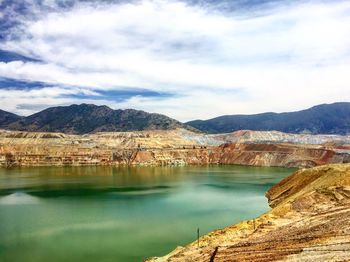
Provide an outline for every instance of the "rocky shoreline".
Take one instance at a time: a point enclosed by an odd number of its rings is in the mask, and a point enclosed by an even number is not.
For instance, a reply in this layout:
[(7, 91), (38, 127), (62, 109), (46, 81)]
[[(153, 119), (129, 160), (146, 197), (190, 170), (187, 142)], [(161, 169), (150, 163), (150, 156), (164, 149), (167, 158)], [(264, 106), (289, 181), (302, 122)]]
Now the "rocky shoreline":
[(61, 133), (43, 133), (12, 131), (0, 131), (0, 166), (4, 167), (21, 166), (55, 166), (112, 165), (192, 165), (229, 164), (258, 166), (305, 167), (311, 167), (331, 163), (350, 163), (350, 138), (346, 136), (319, 136), (286, 134), (279, 132), (240, 131), (228, 134), (209, 135), (191, 132), (187, 130), (179, 129), (170, 131), (150, 131), (130, 132), (100, 133), (84, 135), (68, 135)]
[(301, 169), (271, 188), (266, 194), (272, 210), (255, 219), (242, 222), (213, 232), (201, 237), (198, 244), (196, 241), (184, 247), (179, 247), (165, 257), (152, 258), (146, 261), (152, 262), (199, 261), (283, 261), (350, 261), (350, 164), (335, 164), (306, 169)]

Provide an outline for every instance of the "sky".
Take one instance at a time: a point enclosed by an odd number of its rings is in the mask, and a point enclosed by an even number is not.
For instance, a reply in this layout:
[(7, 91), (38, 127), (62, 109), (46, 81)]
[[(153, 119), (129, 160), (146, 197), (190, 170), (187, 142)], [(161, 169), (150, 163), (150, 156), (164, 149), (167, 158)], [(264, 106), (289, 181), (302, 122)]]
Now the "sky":
[(220, 115), (294, 111), (311, 107), (318, 104), (350, 101), (350, 1), (332, 0), (289, 1), (267, 0), (195, 0), (181, 1), (145, 0), (137, 1), (115, 0), (0, 0), (0, 109), (23, 115), (29, 115), (52, 106), (88, 103), (108, 106), (115, 109), (131, 108), (164, 114), (181, 121), (212, 118)]

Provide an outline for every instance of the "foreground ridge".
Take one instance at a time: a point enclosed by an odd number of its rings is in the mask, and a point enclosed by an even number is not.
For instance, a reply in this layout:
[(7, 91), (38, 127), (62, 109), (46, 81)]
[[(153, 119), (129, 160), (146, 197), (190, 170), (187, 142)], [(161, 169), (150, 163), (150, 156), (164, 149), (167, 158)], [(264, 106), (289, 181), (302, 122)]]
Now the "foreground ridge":
[(271, 188), (266, 194), (272, 210), (253, 220), (245, 221), (213, 232), (200, 238), (198, 249), (196, 241), (184, 247), (179, 247), (165, 257), (148, 259), (153, 262), (174, 261), (310, 261), (350, 261), (350, 164), (333, 164), (307, 169), (301, 169)]

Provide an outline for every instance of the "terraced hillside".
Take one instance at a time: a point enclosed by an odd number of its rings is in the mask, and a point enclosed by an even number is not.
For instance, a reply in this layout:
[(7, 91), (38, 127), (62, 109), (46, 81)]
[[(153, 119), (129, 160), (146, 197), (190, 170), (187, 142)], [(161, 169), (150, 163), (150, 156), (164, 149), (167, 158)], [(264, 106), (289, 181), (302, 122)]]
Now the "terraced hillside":
[[(350, 155), (349, 136), (320, 136), (290, 135), (272, 132), (253, 132), (243, 131), (230, 134), (207, 135), (182, 129), (174, 130), (160, 130), (129, 132), (113, 132), (82, 135), (70, 135), (59, 133), (4, 131), (0, 132), (0, 166), (24, 166), (77, 165), (181, 165), (232, 164), (262, 166), (308, 167), (330, 163), (345, 163), (350, 162)], [(310, 141), (314, 144), (306, 144)]]

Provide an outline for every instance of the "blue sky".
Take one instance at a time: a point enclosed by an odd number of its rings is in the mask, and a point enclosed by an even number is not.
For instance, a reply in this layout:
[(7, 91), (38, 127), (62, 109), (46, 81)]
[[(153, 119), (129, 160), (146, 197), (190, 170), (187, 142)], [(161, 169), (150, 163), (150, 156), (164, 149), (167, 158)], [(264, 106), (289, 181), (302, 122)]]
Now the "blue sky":
[(141, 1), (110, 0), (100, 1), (46, 0), (0, 0), (0, 108), (23, 115), (29, 115), (50, 106), (84, 103), (104, 104), (116, 109), (134, 108), (152, 112), (162, 113), (180, 120), (205, 119), (225, 114), (254, 113), (269, 111), (281, 112), (303, 109), (317, 104), (341, 101), (350, 101), (350, 34), (350, 2), (321, 0), (299, 1), (259, 1), (255, 0), (217, 1), (196, 0), (186, 1), (145, 0)]

